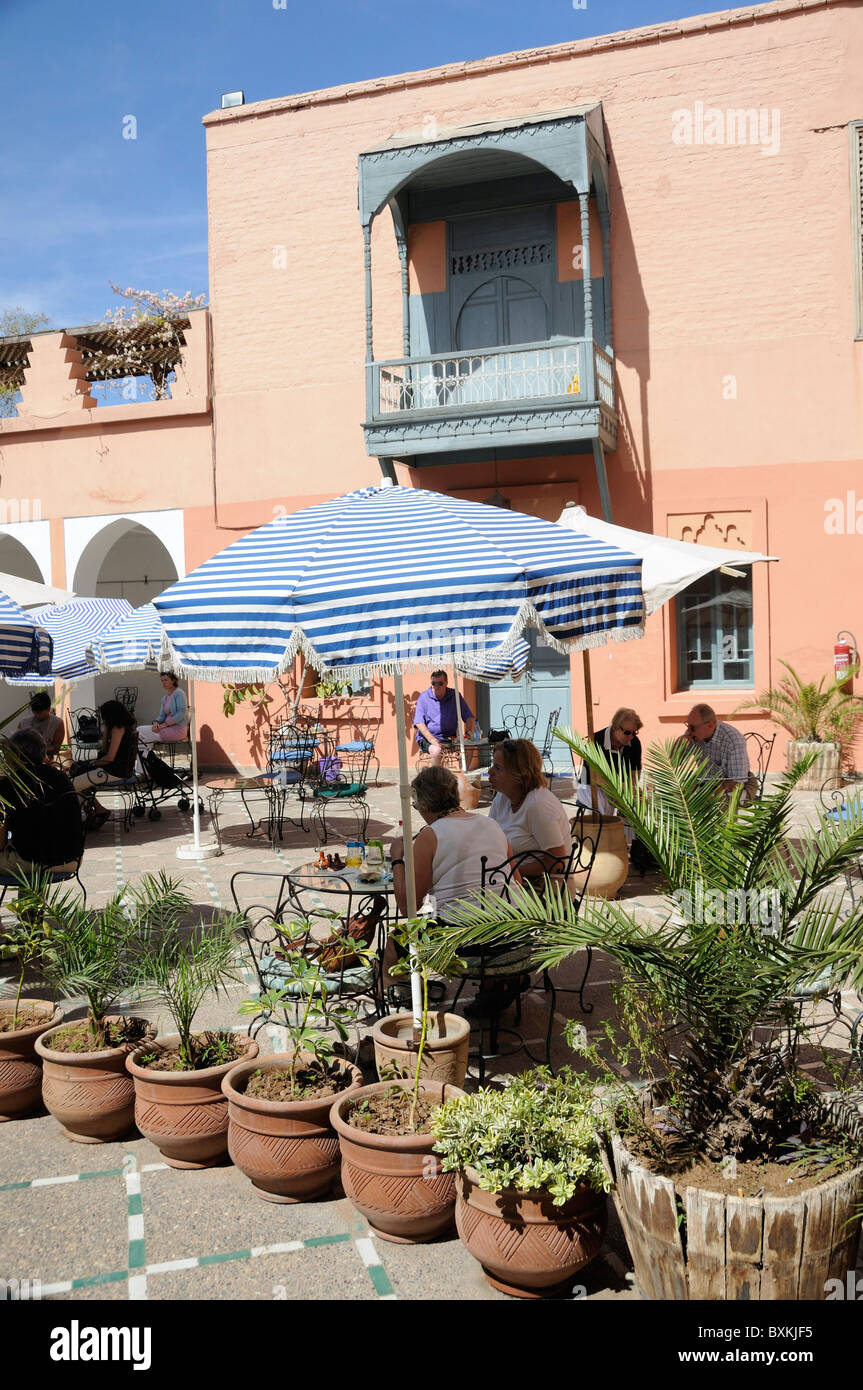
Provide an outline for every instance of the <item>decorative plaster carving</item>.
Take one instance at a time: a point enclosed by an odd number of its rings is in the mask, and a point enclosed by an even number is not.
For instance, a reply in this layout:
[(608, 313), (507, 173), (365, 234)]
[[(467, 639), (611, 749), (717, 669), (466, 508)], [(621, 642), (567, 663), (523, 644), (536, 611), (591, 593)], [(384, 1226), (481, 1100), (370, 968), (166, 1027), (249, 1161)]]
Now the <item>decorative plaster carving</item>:
[(748, 511), (706, 511), (689, 514), (669, 516), (667, 526), (669, 538), (721, 548), (739, 549), (750, 551), (754, 549), (752, 537), (752, 513)]

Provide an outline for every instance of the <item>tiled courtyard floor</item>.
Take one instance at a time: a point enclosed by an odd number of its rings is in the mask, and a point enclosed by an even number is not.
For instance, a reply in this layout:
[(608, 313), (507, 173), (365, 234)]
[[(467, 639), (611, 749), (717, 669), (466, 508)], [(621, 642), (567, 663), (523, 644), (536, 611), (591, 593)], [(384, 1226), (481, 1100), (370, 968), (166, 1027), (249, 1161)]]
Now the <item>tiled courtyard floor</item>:
[[(375, 1238), (342, 1194), (300, 1205), (273, 1205), (256, 1198), (246, 1177), (229, 1164), (193, 1173), (169, 1169), (149, 1142), (139, 1137), (102, 1146), (69, 1143), (52, 1117), (45, 1113), (0, 1127), (0, 1279), (39, 1279), (43, 1298), (144, 1300), (247, 1299), (389, 1299), (506, 1300), (490, 1287), (454, 1232), (433, 1244), (402, 1247)], [(202, 914), (231, 905), (230, 879), (239, 869), (280, 873), (313, 857), (314, 838), (286, 825), (284, 841), (274, 851), (261, 832), (247, 839), (249, 825), (238, 799), (228, 798), (221, 811), (223, 855), (199, 863), (177, 859), (177, 846), (191, 842), (190, 821), (167, 802), (161, 821), (138, 820), (127, 834), (118, 818), (89, 840), (82, 873), (91, 906), (97, 906), (142, 874), (162, 869), (181, 878)], [(610, 1203), (609, 1233), (602, 1252), (581, 1276), (582, 1297), (598, 1300), (638, 1300), (626, 1245)], [(610, 1011), (611, 965), (597, 952), (586, 993), (593, 1013), (580, 1015), (575, 994), (557, 995), (556, 1035), (568, 1016), (582, 1016), (593, 1034)], [(249, 981), (207, 1002), (198, 1019), (202, 1027), (244, 1026), (236, 1005), (253, 992)], [(390, 837), (398, 830), (397, 788), (393, 780), (372, 790), (369, 834)], [(525, 997), (523, 1035), (538, 1048), (544, 1033), (546, 997), (538, 990)], [(634, 909), (649, 915), (657, 903), (649, 881), (635, 877), (623, 888)], [(575, 986), (584, 967), (581, 957), (561, 969), (558, 984)], [(354, 824), (335, 820), (331, 847), (343, 846)], [(278, 1029), (265, 1029), (258, 1038), (263, 1051), (279, 1050)], [(524, 1056), (499, 1063), (498, 1070), (523, 1068)], [(555, 1064), (569, 1059), (562, 1042), (552, 1048)], [(0, 977), (0, 997), (9, 997), (9, 970)], [(569, 797), (572, 784), (558, 779), (554, 790)], [(208, 816), (203, 817), (204, 839), (210, 839)]]

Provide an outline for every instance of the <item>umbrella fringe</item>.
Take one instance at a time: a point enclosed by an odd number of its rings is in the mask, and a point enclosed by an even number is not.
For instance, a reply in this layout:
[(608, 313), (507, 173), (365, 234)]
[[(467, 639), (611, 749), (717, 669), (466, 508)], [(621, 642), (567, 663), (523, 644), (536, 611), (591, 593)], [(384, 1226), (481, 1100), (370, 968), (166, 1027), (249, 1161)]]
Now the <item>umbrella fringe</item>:
[[(170, 669), (180, 677), (204, 681), (253, 683), (270, 681), (283, 674), (291, 667), (297, 654), (302, 653), (308, 665), (337, 679), (363, 679), (427, 671), (455, 656), (464, 654), (464, 648), (454, 648), (450, 653), (437, 648), (426, 658), (413, 657), (364, 663), (330, 664), (302, 631), (295, 630), (277, 666), (262, 667), (239, 664), (212, 667), (186, 663), (177, 651), (168, 633), (164, 632), (159, 664), (160, 670)], [(585, 635), (563, 642), (553, 636), (539, 617), (532, 602), (527, 599), (521, 606), (507, 635), (497, 647), (476, 650), (477, 659), (506, 655), (529, 626), (538, 629), (548, 645), (564, 655), (617, 642), (636, 640), (644, 636), (644, 622)]]

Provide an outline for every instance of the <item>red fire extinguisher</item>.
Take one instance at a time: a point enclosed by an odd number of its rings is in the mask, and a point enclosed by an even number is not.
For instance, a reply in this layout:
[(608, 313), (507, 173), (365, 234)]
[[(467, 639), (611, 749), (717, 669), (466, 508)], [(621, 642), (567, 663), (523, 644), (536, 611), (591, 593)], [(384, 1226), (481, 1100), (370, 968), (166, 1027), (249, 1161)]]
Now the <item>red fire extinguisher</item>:
[[(837, 681), (843, 680), (857, 664), (857, 653), (856, 642), (852, 634), (842, 631), (837, 634), (837, 638), (834, 647), (834, 674)], [(852, 686), (852, 681), (850, 678), (843, 683), (843, 689), (850, 693)]]

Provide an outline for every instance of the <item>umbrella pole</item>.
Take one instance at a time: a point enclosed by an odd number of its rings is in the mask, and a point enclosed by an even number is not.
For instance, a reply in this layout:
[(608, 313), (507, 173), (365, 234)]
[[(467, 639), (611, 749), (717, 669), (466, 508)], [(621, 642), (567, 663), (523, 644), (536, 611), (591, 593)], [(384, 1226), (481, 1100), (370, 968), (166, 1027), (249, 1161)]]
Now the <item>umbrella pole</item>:
[[(406, 720), (405, 722), (403, 681), (401, 673), (397, 672), (394, 678), (398, 747), (401, 818), (403, 829), (403, 853), (406, 888), (406, 905), (408, 918), (416, 917), (417, 909), (414, 867), (410, 788), (408, 780)], [(411, 973), (411, 992), (414, 1030), (420, 1029), (422, 1024), (422, 981), (419, 972), (414, 969)]]
[(193, 845), (179, 845), (176, 852), (178, 858), (195, 860), (218, 856), (223, 852), (217, 843), (202, 844), (200, 836), (200, 821), (197, 746), (197, 731), (194, 696), (194, 682), (189, 680), (189, 734), (191, 749), (193, 808)]
[(460, 749), (461, 772), (466, 773), (466, 761), (464, 727), (461, 709), (461, 701), (458, 680), (458, 669), (454, 662), (453, 667), (455, 701), (456, 705), (458, 737)]
[(588, 649), (582, 650), (584, 690), (585, 696), (587, 734), (588, 738), (592, 738), (594, 731), (591, 668), (590, 663), (590, 653)]
[(300, 659), (300, 670), (296, 696), (293, 706), (293, 715), (296, 716), (301, 699), (306, 670), (306, 662), (304, 654)]

